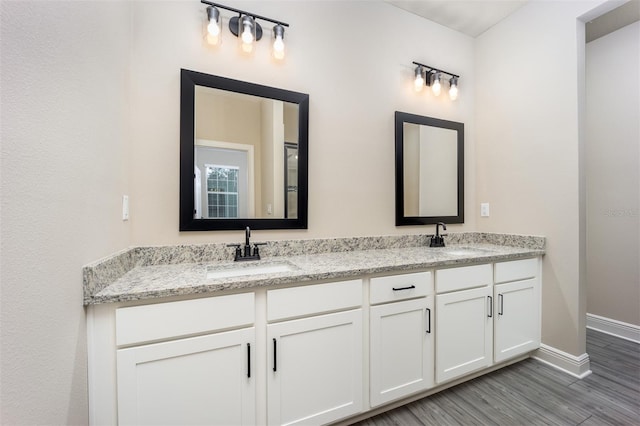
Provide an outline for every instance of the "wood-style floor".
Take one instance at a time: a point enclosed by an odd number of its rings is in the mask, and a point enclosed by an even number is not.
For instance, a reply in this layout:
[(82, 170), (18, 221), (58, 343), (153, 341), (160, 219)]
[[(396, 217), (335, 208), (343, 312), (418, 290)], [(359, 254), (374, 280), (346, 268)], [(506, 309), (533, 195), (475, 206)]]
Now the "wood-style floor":
[(570, 425), (592, 426), (613, 425), (640, 425), (640, 345), (635, 343), (587, 329), (587, 346), (592, 374), (581, 380), (561, 372), (533, 359), (523, 361), (417, 401), (358, 423), (363, 426), (408, 425)]

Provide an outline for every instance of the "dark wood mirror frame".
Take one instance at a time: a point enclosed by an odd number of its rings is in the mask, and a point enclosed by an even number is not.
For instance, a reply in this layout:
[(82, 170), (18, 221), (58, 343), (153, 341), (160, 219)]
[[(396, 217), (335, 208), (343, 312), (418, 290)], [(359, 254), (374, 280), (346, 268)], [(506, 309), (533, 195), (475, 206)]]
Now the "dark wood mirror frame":
[[(443, 222), (447, 224), (456, 223), (464, 223), (464, 124), (461, 123), (395, 111), (395, 136), (396, 190), (396, 226), (435, 224), (439, 222)], [(410, 123), (453, 130), (457, 132), (457, 214), (449, 216), (405, 216), (404, 207), (404, 166), (403, 162), (404, 148), (404, 123)]]
[[(182, 69), (181, 74), (180, 157), (180, 218), (179, 231), (243, 230), (248, 226), (253, 229), (307, 229), (308, 195), (308, 134), (309, 112), (309, 95), (305, 94), (236, 80), (208, 74)], [(202, 86), (297, 104), (298, 110), (298, 195), (297, 218), (240, 218), (218, 219), (194, 219), (194, 142), (195, 86)]]

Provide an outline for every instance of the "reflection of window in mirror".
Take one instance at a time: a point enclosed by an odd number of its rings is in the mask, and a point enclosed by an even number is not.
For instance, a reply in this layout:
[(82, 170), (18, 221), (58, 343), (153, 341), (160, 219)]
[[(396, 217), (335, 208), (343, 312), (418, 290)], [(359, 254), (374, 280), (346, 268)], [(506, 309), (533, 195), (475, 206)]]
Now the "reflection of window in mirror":
[(224, 165), (206, 165), (207, 187), (207, 206), (208, 218), (234, 218), (238, 217), (238, 178), (239, 168), (234, 166)]

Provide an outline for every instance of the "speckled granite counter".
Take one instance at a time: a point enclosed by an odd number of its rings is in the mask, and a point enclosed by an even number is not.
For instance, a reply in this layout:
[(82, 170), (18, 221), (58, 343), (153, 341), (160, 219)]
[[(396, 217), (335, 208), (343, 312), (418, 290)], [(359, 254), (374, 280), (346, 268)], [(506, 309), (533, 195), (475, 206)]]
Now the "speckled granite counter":
[[(494, 262), (543, 255), (545, 247), (544, 237), (480, 233), (456, 233), (446, 237), (447, 248), (429, 248), (427, 235), (343, 238), (333, 239), (272, 241), (260, 250), (263, 260), (255, 262), (232, 262), (232, 251), (223, 244), (131, 248), (83, 267), (84, 305), (157, 298), (180, 295), (200, 294), (292, 283), (300, 283), (331, 279), (342, 279), (388, 272), (405, 272), (436, 267)], [(289, 271), (221, 278), (207, 278), (208, 271), (273, 264), (287, 265)], [(477, 249), (465, 251), (454, 249), (461, 246)]]

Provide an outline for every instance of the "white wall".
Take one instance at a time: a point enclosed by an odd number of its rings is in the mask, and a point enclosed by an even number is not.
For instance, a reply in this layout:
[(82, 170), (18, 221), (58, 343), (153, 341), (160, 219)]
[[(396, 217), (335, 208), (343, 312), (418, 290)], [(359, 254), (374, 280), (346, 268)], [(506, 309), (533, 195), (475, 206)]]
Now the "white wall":
[(1, 308), (0, 321), (1, 363), (0, 424), (87, 424), (87, 383), (85, 317), (82, 301), (81, 265), (128, 246), (130, 226), (119, 219), (122, 194), (127, 193), (130, 144), (128, 125), (128, 54), (130, 35), (130, 4), (118, 2), (1, 2), (1, 87), (2, 109), (1, 148), (2, 152), (1, 269)]
[(576, 356), (585, 354), (585, 334), (586, 294), (584, 274), (584, 209), (580, 130), (581, 99), (584, 95), (583, 79), (584, 71), (584, 24), (577, 19), (603, 2), (531, 2), (478, 38), (476, 53), (476, 81), (477, 201), (491, 203), (491, 218), (477, 218), (478, 230), (543, 235), (547, 237), (547, 252), (543, 264), (543, 343)]
[(640, 256), (640, 123), (640, 21), (586, 44), (586, 60), (586, 149), (587, 212), (587, 311), (592, 314), (640, 326), (640, 276), (639, 272)]
[[(394, 189), (394, 110), (463, 122), (466, 126), (467, 188), (474, 188), (473, 39), (381, 2), (343, 1), (278, 1), (230, 2), (229, 5), (285, 21), (290, 25), (285, 34), (287, 57), (283, 63), (278, 63), (270, 57), (270, 42), (260, 41), (251, 57), (239, 53), (236, 40), (226, 29), (223, 44), (216, 48), (207, 45), (203, 38), (205, 6), (195, 2), (135, 2), (131, 104), (134, 145), (132, 155), (136, 165), (132, 173), (132, 219), (134, 244), (166, 244), (219, 241), (232, 242), (242, 237), (240, 231), (178, 233), (178, 214), (179, 68), (184, 68), (310, 94), (309, 230), (299, 231), (255, 231), (254, 239), (308, 238), (425, 232), (421, 227), (395, 228)], [(414, 94), (412, 82), (414, 59), (461, 74), (459, 99), (454, 103), (444, 94), (438, 99), (426, 93)], [(470, 214), (465, 226), (452, 226), (452, 230), (473, 229), (474, 216)], [(474, 190), (469, 190), (466, 199), (467, 205), (474, 205)], [(160, 176), (152, 172), (157, 166), (165, 172)], [(153, 162), (142, 160), (154, 152)], [(233, 15), (222, 11), (225, 20)]]
[[(1, 424), (83, 424), (87, 423), (86, 344), (81, 275), (82, 265), (130, 245), (183, 243), (238, 240), (240, 233), (178, 233), (179, 72), (180, 67), (310, 93), (310, 214), (308, 231), (256, 231), (255, 239), (370, 235), (421, 232), (425, 229), (394, 227), (394, 154), (393, 111), (398, 110), (466, 123), (467, 188), (474, 188), (474, 80), (472, 39), (380, 2), (226, 2), (292, 24), (287, 31), (288, 57), (282, 65), (271, 61), (266, 41), (252, 57), (240, 56), (230, 38), (217, 50), (203, 44), (204, 5), (196, 1), (76, 2), (1, 2), (2, 153), (1, 368)], [(413, 59), (461, 74), (458, 102), (412, 92)], [(131, 221), (121, 222), (121, 194), (131, 195)], [(451, 228), (474, 230), (473, 214), (465, 225)], [(475, 205), (473, 190), (467, 190), (466, 205)]]

